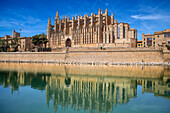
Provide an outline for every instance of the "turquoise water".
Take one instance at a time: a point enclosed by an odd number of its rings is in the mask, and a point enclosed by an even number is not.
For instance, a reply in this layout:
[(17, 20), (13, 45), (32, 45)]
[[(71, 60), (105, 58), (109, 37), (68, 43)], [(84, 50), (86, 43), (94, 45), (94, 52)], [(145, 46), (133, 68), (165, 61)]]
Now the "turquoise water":
[(169, 74), (169, 69), (164, 73), (161, 70), (160, 76), (158, 75), (155, 77), (147, 75), (147, 77), (143, 77), (144, 75), (136, 77), (111, 76), (102, 76), (102, 73), (100, 76), (96, 75), (80, 75), (70, 71), (64, 75), (60, 74), (56, 74), (53, 72), (31, 71), (27, 71), (15, 69), (6, 70), (2, 69), (0, 71), (0, 113), (52, 113), (57, 112), (61, 113), (84, 112), (102, 112), (125, 113), (170, 113), (170, 83)]

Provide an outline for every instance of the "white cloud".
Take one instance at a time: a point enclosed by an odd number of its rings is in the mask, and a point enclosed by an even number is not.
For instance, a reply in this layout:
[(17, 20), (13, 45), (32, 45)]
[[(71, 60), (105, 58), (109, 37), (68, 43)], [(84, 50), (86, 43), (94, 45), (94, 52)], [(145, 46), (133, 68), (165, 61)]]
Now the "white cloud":
[(165, 19), (170, 19), (170, 16), (161, 15), (157, 14), (158, 15), (132, 15), (131, 17), (136, 19), (147, 20), (152, 20)]
[(110, 4), (106, 2), (105, 5), (106, 6), (108, 6)]

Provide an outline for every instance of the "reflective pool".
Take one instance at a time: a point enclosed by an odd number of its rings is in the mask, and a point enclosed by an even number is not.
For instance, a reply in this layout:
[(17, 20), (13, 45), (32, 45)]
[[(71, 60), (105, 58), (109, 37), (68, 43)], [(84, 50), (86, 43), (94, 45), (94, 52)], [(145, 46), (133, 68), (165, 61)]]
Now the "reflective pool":
[(170, 113), (170, 67), (156, 66), (96, 66), (74, 65), (41, 64), (34, 64), (25, 63), (21, 64), (13, 63), (0, 63), (0, 113), (35, 113), (42, 112), (40, 113), (69, 112), (102, 112), (125, 113)]

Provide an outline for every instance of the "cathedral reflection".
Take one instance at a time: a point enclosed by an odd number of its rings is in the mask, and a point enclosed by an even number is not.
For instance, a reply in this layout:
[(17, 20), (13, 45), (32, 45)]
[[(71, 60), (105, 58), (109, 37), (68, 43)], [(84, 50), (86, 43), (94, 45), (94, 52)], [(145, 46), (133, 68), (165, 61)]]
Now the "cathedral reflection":
[(49, 73), (35, 73), (29, 72), (7, 71), (0, 71), (0, 85), (4, 87), (11, 87), (11, 93), (16, 90), (19, 90), (19, 87), (22, 86), (30, 85), (32, 89), (45, 90), (46, 92), (46, 98), (47, 106), (49, 106), (50, 100), (53, 100), (53, 105), (55, 112), (57, 111), (59, 106), (61, 106), (65, 109), (69, 106), (75, 110), (90, 110), (90, 112), (112, 112), (114, 107), (118, 104), (124, 104), (129, 102), (131, 98), (137, 97), (137, 85), (142, 86), (142, 93), (154, 93), (155, 96), (160, 96), (165, 98), (170, 99), (170, 80), (169, 76), (164, 76), (163, 74), (158, 78), (146, 78), (138, 77), (134, 78), (130, 77), (120, 77), (112, 76), (114, 77), (100, 76), (86, 76), (70, 74), (68, 73), (65, 67), (65, 76), (51, 74)]
[(136, 97), (137, 91), (137, 84), (136, 80), (121, 80), (117, 79), (109, 80), (110, 81), (105, 80), (101, 81), (100, 78), (87, 78), (83, 79), (83, 77), (75, 77), (71, 78), (71, 82), (69, 86), (68, 85), (65, 81), (65, 78), (63, 77), (50, 76), (46, 78), (47, 82), (46, 89), (46, 93), (47, 105), (49, 104), (50, 98), (53, 98), (53, 102), (55, 111), (57, 111), (57, 106), (60, 105), (64, 107), (64, 108), (69, 106), (68, 105), (77, 110), (81, 109), (85, 110), (89, 110), (88, 109), (92, 112), (96, 111), (94, 110), (101, 111), (106, 111), (104, 112), (110, 111), (108, 110), (113, 111), (113, 104), (115, 107), (118, 103), (121, 104), (131, 101), (128, 99)]

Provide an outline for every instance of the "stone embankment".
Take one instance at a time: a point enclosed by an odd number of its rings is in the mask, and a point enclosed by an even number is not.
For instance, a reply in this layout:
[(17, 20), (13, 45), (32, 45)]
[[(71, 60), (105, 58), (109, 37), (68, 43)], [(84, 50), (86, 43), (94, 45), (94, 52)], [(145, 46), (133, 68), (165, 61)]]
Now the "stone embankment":
[(18, 52), (14, 53), (12, 52), (4, 53), (6, 52), (0, 53), (0, 62), (10, 62), (29, 63), (53, 63), (64, 64), (68, 64), (97, 65), (170, 65), (170, 51), (153, 50), (149, 49), (122, 49), (109, 49), (105, 50), (93, 49), (68, 48), (70, 49), (67, 48), (63, 49), (59, 50), (61, 51), (53, 52)]

